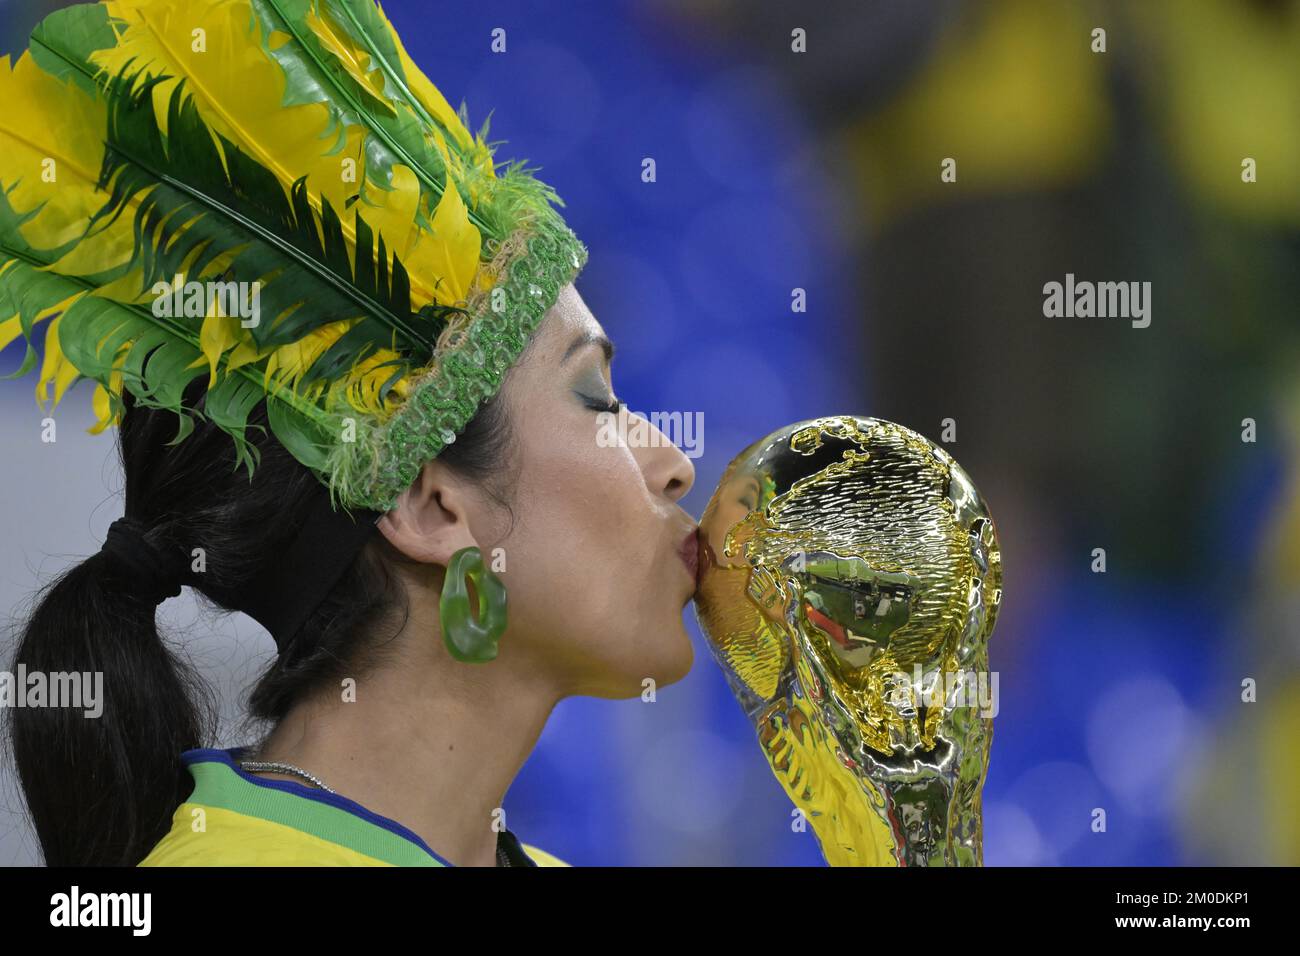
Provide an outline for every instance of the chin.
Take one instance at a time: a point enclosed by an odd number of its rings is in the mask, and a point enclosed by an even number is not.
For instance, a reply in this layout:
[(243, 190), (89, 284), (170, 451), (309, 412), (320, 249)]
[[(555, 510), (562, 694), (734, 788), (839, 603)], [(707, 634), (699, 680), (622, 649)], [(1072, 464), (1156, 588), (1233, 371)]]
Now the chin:
[(694, 646), (684, 628), (678, 627), (672, 634), (671, 638), (663, 648), (664, 652), (657, 661), (658, 666), (649, 672), (655, 674), (657, 683), (661, 687), (675, 683), (687, 676), (694, 663)]
[(634, 659), (625, 659), (619, 664), (613, 681), (607, 685), (606, 692), (598, 695), (618, 699), (628, 699), (641, 696), (645, 690), (644, 681), (651, 678), (654, 682), (656, 691), (679, 681), (689, 673), (694, 661), (694, 648), (683, 628), (676, 628), (664, 639), (662, 631), (658, 632), (661, 641), (656, 645), (646, 649)]

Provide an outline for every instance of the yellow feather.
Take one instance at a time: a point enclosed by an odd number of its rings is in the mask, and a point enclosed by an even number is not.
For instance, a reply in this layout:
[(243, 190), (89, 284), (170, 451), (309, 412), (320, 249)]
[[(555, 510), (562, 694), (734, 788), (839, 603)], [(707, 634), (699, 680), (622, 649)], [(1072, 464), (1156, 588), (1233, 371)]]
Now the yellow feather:
[[(204, 122), (274, 171), (286, 188), (304, 174), (314, 183), (316, 197), (323, 196), (341, 211), (350, 189), (340, 174), (345, 157), (361, 162), (361, 130), (354, 131), (340, 154), (324, 156), (334, 140), (324, 140), (329, 124), (328, 110), (321, 104), (281, 106), (286, 83), (281, 67), (264, 52), (248, 0), (192, 0), (183, 5), (157, 0), (108, 0), (108, 13), (124, 22), (118, 45), (93, 54), (94, 63), (114, 75), (130, 64), (130, 69), (172, 77), (154, 87), (155, 116), (164, 132), (168, 105), (175, 86), (184, 81)], [(196, 30), (203, 30), (204, 50), (194, 50)]]
[[(110, 376), (109, 389), (105, 389), (102, 383), (97, 383), (92, 399), (92, 407), (97, 416), (97, 421), (92, 427), (86, 430), (91, 434), (99, 434), (111, 425), (120, 425), (120, 412), (114, 414), (110, 399), (110, 390), (112, 395), (120, 398), (123, 381), (123, 375), (115, 370)], [(124, 361), (129, 350), (124, 348), (119, 354), (118, 363)]]
[[(261, 37), (248, 37), (258, 29), (249, 0), (192, 0), (183, 6), (164, 0), (108, 0), (109, 14), (125, 22), (118, 45), (93, 55), (96, 65), (115, 74), (127, 65), (174, 77), (154, 87), (154, 107), (159, 123), (164, 123), (171, 90), (183, 78), (203, 121), (275, 173), (287, 193), (293, 182), (306, 174), (309, 194), (318, 212), (323, 198), (339, 213), (345, 237), (355, 256), (355, 226), (345, 211), (348, 197), (358, 191), (358, 184), (345, 179), (343, 161), (350, 159), (364, 169), (364, 127), (348, 125), (342, 150), (336, 150), (327, 108), (318, 103), (282, 107), (286, 82), (281, 66), (263, 50)], [(412, 170), (394, 167), (393, 189), (367, 189), (361, 215), (376, 233), (382, 234), (387, 249), (405, 262), (410, 280), (413, 309), (440, 298), (436, 290), (438, 277), (406, 262), (412, 243), (418, 240), (430, 247), (435, 240), (421, 236), (415, 224), (421, 185)], [(326, 30), (337, 52), (361, 71), (365, 54), (317, 16), (312, 24)], [(204, 29), (206, 52), (193, 51), (194, 30)], [(454, 255), (432, 256), (425, 252), (426, 261), (456, 259)], [(272, 40), (290, 40), (277, 34)]]
[(409, 386), (407, 378), (400, 379), (394, 384), (387, 402), (381, 402), (379, 398), (380, 389), (393, 373), (393, 366), (383, 364), (397, 356), (392, 351), (381, 350), (353, 366), (334, 392), (336, 401), (341, 392), (341, 399), (355, 410), (384, 419), (406, 398)]
[[(40, 210), (19, 228), (24, 240), (37, 249), (56, 249), (83, 235), (90, 218), (109, 198), (96, 187), (104, 152), (103, 141), (107, 120), (105, 105), (74, 84), (65, 84), (42, 71), (26, 51), (11, 68), (8, 57), (0, 58), (0, 101), (6, 105), (0, 113), (0, 179), (12, 207), (21, 214)], [(133, 248), (132, 215), (133, 204), (118, 220), (79, 244), (55, 266), (61, 271), (88, 275), (129, 261)]]
[(332, 17), (321, 17), (314, 7), (307, 13), (306, 24), (323, 44), (336, 58), (339, 63), (364, 91), (371, 95), (375, 104), (390, 114), (395, 112), (384, 93), (384, 74), (372, 66), (369, 51), (359, 47), (340, 29)]
[(420, 69), (406, 51), (399, 34), (383, 12), (382, 5), (377, 3), (378, 14), (387, 27), (397, 50), (400, 64), (407, 85), (428, 114), (448, 129), (460, 148), (465, 152), (478, 175), (466, 175), (465, 166), (458, 154), (450, 154), (439, 130), (433, 127), (425, 135), (432, 140), (440, 153), (448, 170), (461, 176), (467, 184), (471, 203), (478, 204), (480, 191), (478, 183), (480, 178), (493, 178), (495, 173), (491, 148), (481, 139), (473, 136), (441, 92)]
[(209, 389), (216, 384), (218, 369), (221, 357), (238, 342), (237, 330), (240, 326), (238, 317), (229, 317), (221, 314), (218, 297), (213, 296), (208, 311), (200, 330), (200, 348), (210, 368)]
[(273, 349), (259, 349), (249, 332), (241, 328), (240, 332), (241, 340), (229, 353), (227, 359), (227, 370), (232, 371), (244, 365), (258, 361)]
[[(40, 379), (36, 387), (36, 396), (43, 409), (49, 397), (48, 384), (53, 380), (56, 386), (55, 401), (56, 406), (65, 388), (79, 373), (63, 355), (54, 331), (58, 321), (56, 317), (46, 331), (46, 350), (43, 356)], [(52, 316), (60, 316), (67, 307), (88, 293), (80, 290), (71, 296), (40, 311), (32, 320), (32, 335), (41, 322)], [(0, 322), (0, 351), (21, 334), (21, 316), (16, 314)], [(53, 342), (54, 353), (49, 352)]]
[(445, 141), (440, 131), (436, 129), (431, 131), (430, 137), (441, 156), (445, 167), (452, 168), (453, 164), (453, 160)]
[(48, 385), (52, 381), (55, 387), (53, 403), (53, 407), (57, 407), (68, 386), (77, 378), (79, 372), (64, 356), (58, 340), (58, 326), (62, 317), (61, 313), (50, 322), (46, 333), (44, 354), (41, 373), (36, 388), (36, 398), (44, 411), (49, 397)]
[(21, 316), (15, 315), (0, 322), (0, 353), (21, 334)]
[[(326, 390), (330, 407), (340, 401), (361, 412), (382, 417), (391, 413), (409, 393), (405, 378), (394, 385), (387, 402), (381, 403), (378, 397), (380, 389), (393, 373), (393, 365), (384, 364), (400, 357), (395, 351), (380, 349), (359, 362), (337, 380), (330, 383), (318, 382), (306, 391), (306, 395), (317, 398)], [(299, 391), (299, 381), (309, 368), (332, 345), (356, 324), (356, 320), (342, 320), (312, 331), (298, 341), (274, 349), (268, 359), (264, 377), (265, 384)]]
[(97, 383), (92, 398), (92, 409), (96, 415), (96, 423), (88, 431), (92, 434), (99, 434), (111, 424), (111, 411), (109, 395), (102, 384)]
[(272, 382), (295, 389), (299, 380), (316, 360), (354, 324), (354, 320), (340, 320), (313, 330), (301, 339), (277, 348), (269, 356), (263, 381), (268, 385)]
[[(458, 154), (452, 152), (448, 147), (440, 131), (436, 128), (429, 131), (425, 138), (432, 142), (439, 153), (448, 172), (448, 176), (457, 175), (463, 176), (465, 167)], [(468, 183), (471, 203), (477, 205), (479, 197), (474, 178), (470, 176)]]
[[(395, 252), (402, 260), (409, 272), (413, 272), (412, 264), (406, 261), (411, 242), (420, 232), (414, 219), (420, 195), (418, 178), (413, 170), (403, 165), (394, 165), (393, 170), (393, 191), (368, 190), (363, 197), (365, 207), (361, 211), (361, 216), (377, 234), (382, 234), (389, 252)], [(430, 301), (429, 293), (422, 289), (423, 296), (415, 295), (418, 306)], [(412, 276), (413, 293), (416, 278)], [(379, 203), (372, 202), (377, 195)]]
[(451, 178), (436, 208), (432, 222), (433, 235), (419, 234), (408, 254), (408, 270), (438, 276), (444, 281), (437, 288), (436, 299), (443, 304), (454, 304), (465, 299), (479, 265), (481, 238), (479, 231), (469, 219), (467, 208)]
[[(109, 14), (123, 21), (117, 46), (95, 52), (94, 63), (113, 76), (125, 68), (172, 77), (153, 88), (155, 118), (164, 130), (172, 90), (183, 80), (201, 118), (213, 130), (233, 142), (276, 175), (287, 195), (294, 181), (306, 174), (313, 203), (318, 212), (324, 198), (339, 212), (350, 247), (356, 248), (350, 217), (343, 215), (348, 197), (356, 191), (356, 184), (344, 179), (344, 162), (350, 159), (360, 167), (364, 162), (361, 127), (348, 128), (341, 150), (329, 156), (338, 140), (330, 134), (330, 118), (326, 107), (318, 103), (282, 107), (286, 81), (281, 67), (265, 53), (248, 0), (197, 0), (182, 7), (159, 0), (109, 0)], [(194, 50), (195, 30), (203, 30), (205, 50)], [(396, 245), (386, 234), (385, 242)]]

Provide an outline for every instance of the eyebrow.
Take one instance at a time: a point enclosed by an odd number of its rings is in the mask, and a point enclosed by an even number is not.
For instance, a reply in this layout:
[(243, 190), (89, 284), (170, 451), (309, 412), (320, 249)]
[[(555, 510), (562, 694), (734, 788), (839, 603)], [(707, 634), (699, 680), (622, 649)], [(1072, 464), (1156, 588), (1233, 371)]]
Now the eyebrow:
[(580, 334), (569, 347), (561, 360), (561, 365), (575, 353), (588, 345), (599, 345), (603, 351), (606, 363), (611, 363), (615, 353), (615, 345), (606, 335), (587, 331)]

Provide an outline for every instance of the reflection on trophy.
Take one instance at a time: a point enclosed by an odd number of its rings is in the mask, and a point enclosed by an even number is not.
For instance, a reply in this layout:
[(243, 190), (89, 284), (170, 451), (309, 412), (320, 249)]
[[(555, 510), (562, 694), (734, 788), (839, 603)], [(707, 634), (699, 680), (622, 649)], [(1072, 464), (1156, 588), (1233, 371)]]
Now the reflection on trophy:
[(996, 675), (988, 673), (987, 646), (1001, 597), (1001, 558), (993, 521), (969, 477), (945, 450), (905, 427), (878, 419), (839, 415), (790, 425), (751, 445), (730, 463), (701, 520), (701, 579), (695, 602), (699, 622), (738, 700), (756, 728), (763, 752), (801, 817), (811, 825), (830, 865), (982, 865), (981, 789), (986, 775), (996, 703)]

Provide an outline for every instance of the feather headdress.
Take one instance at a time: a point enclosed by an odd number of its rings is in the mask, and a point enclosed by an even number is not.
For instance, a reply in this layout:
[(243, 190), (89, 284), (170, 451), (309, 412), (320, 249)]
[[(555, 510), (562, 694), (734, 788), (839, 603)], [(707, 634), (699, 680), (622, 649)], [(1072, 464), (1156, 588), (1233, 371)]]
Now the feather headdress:
[[(18, 376), (40, 364), (37, 399), (56, 403), (80, 377), (95, 380), (96, 432), (120, 420), (125, 389), (137, 403), (176, 411), (179, 442), (199, 415), (232, 435), (237, 463), (256, 469), (256, 447), (247, 442), (248, 414), (263, 399), (275, 437), (327, 485), (333, 502), (385, 511), (496, 390), (543, 316), (586, 262), (587, 251), (552, 206), (563, 201), (519, 161), (497, 169), (485, 124), (477, 136), (410, 58), (382, 10), (368, 0), (109, 0), (60, 10), (39, 24), (18, 61), (0, 60), (0, 349), (22, 336), (28, 348)], [(201, 375), (208, 381), (201, 407), (185, 407), (185, 388)]]

